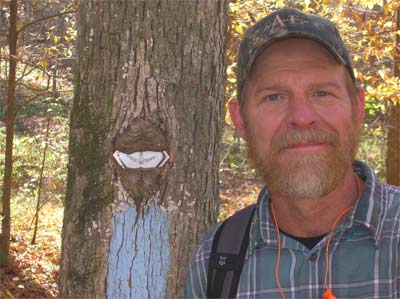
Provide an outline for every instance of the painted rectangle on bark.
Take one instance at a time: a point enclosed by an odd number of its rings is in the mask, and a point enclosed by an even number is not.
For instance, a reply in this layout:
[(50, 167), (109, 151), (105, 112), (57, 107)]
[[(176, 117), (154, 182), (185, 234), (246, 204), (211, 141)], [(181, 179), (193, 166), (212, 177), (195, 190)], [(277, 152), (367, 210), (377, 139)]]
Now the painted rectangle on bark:
[(108, 261), (107, 294), (107, 298), (161, 298), (165, 296), (166, 281), (169, 264), (168, 232), (169, 228), (167, 214), (160, 209), (153, 201), (148, 206), (144, 208), (143, 215), (139, 215), (136, 223), (137, 212), (135, 206), (129, 205), (124, 205), (124, 211), (114, 215), (112, 226), (113, 233), (110, 243), (110, 248)]

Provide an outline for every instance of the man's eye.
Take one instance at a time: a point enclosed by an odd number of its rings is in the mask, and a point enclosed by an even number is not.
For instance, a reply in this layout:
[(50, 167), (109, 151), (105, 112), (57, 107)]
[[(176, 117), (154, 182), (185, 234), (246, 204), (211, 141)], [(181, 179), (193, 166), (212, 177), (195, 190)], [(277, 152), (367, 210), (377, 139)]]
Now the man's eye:
[(317, 91), (315, 94), (315, 95), (320, 97), (324, 97), (329, 95), (329, 93), (325, 91)]
[(276, 101), (280, 99), (280, 96), (277, 94), (271, 94), (273, 95), (269, 95), (264, 98), (268, 101), (272, 101), (270, 102)]

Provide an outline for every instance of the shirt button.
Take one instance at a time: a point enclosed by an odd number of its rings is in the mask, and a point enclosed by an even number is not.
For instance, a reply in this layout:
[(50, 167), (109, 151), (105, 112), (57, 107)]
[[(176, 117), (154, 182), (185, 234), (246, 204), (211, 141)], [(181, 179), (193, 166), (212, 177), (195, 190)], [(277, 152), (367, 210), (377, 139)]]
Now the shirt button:
[(314, 253), (312, 254), (308, 257), (309, 261), (315, 261), (317, 259), (317, 255), (318, 254)]

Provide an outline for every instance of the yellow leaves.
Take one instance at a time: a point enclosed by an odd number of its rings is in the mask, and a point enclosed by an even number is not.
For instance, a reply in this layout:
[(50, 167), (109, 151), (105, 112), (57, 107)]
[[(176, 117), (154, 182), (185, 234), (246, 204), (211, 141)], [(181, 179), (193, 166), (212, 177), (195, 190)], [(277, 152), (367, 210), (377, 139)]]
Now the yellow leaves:
[(357, 22), (362, 22), (362, 20), (361, 16), (357, 13), (356, 12), (352, 12), (351, 16), (352, 16), (353, 19)]
[(48, 61), (46, 60), (41, 60), (40, 62), (39, 60), (38, 66), (43, 69), (46, 69), (48, 65)]
[(17, 21), (16, 28), (18, 32), (21, 28), (22, 28), (24, 24), (21, 19), (18, 19)]
[(376, 77), (368, 76), (365, 77), (366, 85), (365, 89), (367, 97), (372, 97), (378, 100), (386, 100), (384, 101), (390, 100), (396, 102), (400, 100), (400, 79), (395, 77), (390, 77), (386, 75), (384, 70), (379, 70), (378, 72), (381, 79), (377, 79)]
[(363, 79), (363, 74), (358, 72), (358, 70), (357, 69), (353, 69), (355, 77), (355, 78), (359, 78), (357, 79), (362, 81)]
[(378, 72), (379, 76), (383, 79), (385, 79), (385, 72), (383, 70), (379, 70)]
[(368, 49), (365, 53), (364, 58), (365, 61), (369, 61), (370, 56), (370, 52)]
[(383, 27), (386, 28), (393, 28), (391, 27), (395, 24), (390, 20), (386, 22), (385, 23)]
[(373, 10), (376, 6), (378, 7), (382, 7), (384, 1), (380, 0), (360, 0), (359, 3), (366, 8), (370, 9), (368, 10)]
[(234, 15), (235, 12), (238, 11), (239, 7), (237, 4), (238, 3), (230, 2), (229, 5), (229, 13), (233, 15)]
[(382, 8), (384, 15), (388, 15), (390, 11), (390, 9), (389, 5), (385, 4), (382, 6)]
[(236, 25), (234, 28), (236, 32), (240, 34), (241, 35), (243, 35), (243, 30), (241, 26), (240, 25)]
[(236, 63), (233, 64), (228, 66), (227, 69), (226, 74), (227, 72), (227, 78), (228, 82), (235, 83), (236, 83), (236, 74), (234, 70), (233, 70), (235, 66), (236, 68)]
[[(229, 125), (233, 125), (233, 122), (232, 121), (229, 113), (225, 113), (225, 117), (224, 122)], [(225, 106), (226, 111), (228, 111), (228, 105), (229, 101), (227, 101)]]
[(232, 83), (236, 83), (236, 78), (234, 76), (230, 76), (230, 78), (229, 76), (227, 80)]
[(367, 89), (365, 90), (367, 94), (368, 95), (372, 97), (376, 97), (377, 95), (377, 91), (369, 85), (365, 88)]

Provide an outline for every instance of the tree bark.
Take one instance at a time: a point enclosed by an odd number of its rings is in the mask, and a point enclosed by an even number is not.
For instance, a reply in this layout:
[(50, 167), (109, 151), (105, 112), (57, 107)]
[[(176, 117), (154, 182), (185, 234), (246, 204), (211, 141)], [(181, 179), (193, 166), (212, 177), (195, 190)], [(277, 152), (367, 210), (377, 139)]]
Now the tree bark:
[[(400, 105), (397, 103), (390, 103), (389, 110), (389, 127), (388, 131), (387, 152), (386, 167), (387, 171), (386, 175), (387, 183), (400, 186)], [(400, 35), (396, 33), (396, 43), (397, 47), (395, 47), (396, 51), (394, 58), (394, 75), (400, 78)], [(396, 18), (397, 30), (400, 30), (400, 8), (397, 9)]]
[(16, 70), (17, 62), (16, 58), (17, 54), (17, 20), (18, 0), (10, 0), (10, 11), (9, 48), (9, 66), (8, 89), (6, 107), (6, 140), (4, 173), (3, 182), (2, 205), (2, 224), (0, 238), (0, 267), (8, 265), (9, 261), (10, 232), (11, 226), (10, 208), (11, 188), (12, 178), (13, 156), (12, 158), (13, 150), (14, 124), (15, 86), (16, 88)]
[[(186, 266), (191, 254), (210, 226), (216, 221), (218, 206), (218, 156), (225, 77), (225, 45), (227, 22), (227, 0), (167, 0), (151, 1), (127, 0), (113, 1), (81, 0), (79, 9), (77, 78), (73, 109), (71, 114), (70, 157), (64, 220), (60, 288), (61, 298), (182, 298)], [(167, 151), (171, 158), (164, 167), (150, 169), (122, 169), (112, 157), (115, 150), (127, 153), (142, 151)]]

